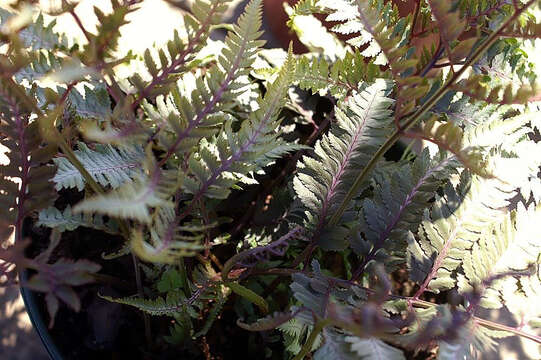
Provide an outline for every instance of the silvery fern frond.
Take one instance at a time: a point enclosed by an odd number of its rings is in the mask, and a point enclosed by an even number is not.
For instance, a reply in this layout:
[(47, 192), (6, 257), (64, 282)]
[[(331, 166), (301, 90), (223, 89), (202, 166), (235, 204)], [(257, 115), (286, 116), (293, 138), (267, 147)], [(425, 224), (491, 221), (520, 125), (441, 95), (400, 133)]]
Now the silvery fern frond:
[(385, 140), (392, 130), (392, 122), (390, 106), (394, 102), (386, 96), (391, 87), (389, 82), (381, 79), (376, 81), (371, 86), (364, 85), (362, 90), (336, 109), (337, 122), (331, 127), (331, 131), (315, 144), (315, 157), (304, 156), (297, 175), (293, 180), (293, 184), (297, 197), (303, 204), (306, 217), (306, 225), (313, 233), (313, 237), (318, 239), (319, 245), (328, 249), (341, 249), (345, 247), (343, 232), (338, 231), (337, 227), (330, 229), (325, 229), (326, 222), (340, 204), (359, 171), (366, 165), (370, 157)]
[[(94, 150), (90, 149), (85, 143), (78, 143), (78, 150), (73, 151), (76, 156), (96, 182), (105, 187), (117, 188), (127, 182), (132, 182), (134, 178), (141, 175), (141, 165), (144, 159), (144, 153), (141, 147), (136, 146), (129, 148), (116, 148), (110, 145), (97, 145)], [(53, 180), (56, 184), (55, 187), (58, 191), (64, 188), (76, 188), (81, 192), (85, 186), (85, 180), (79, 171), (65, 158), (59, 157), (54, 159), (57, 169), (56, 173)]]

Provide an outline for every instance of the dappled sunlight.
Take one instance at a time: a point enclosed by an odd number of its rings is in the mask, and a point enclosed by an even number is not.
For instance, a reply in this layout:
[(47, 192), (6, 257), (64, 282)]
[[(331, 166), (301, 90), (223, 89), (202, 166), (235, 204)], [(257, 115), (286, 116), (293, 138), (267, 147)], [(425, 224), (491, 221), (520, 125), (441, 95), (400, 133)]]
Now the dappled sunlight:
[(27, 314), (17, 286), (13, 286), (6, 288), (0, 288), (0, 358), (8, 360), (47, 360), (48, 356), (37, 334), (34, 330)]

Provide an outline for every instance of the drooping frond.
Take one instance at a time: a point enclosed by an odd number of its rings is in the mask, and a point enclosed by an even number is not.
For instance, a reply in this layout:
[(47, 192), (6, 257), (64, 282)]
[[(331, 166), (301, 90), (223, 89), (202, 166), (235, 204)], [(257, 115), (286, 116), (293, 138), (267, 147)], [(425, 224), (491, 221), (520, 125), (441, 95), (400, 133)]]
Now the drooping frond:
[(443, 150), (451, 153), (467, 168), (479, 175), (487, 177), (492, 176), (478, 147), (466, 147), (463, 140), (464, 134), (462, 129), (451, 121), (442, 122), (438, 121), (438, 117), (433, 114), (423, 125), (422, 130), (420, 134), (412, 133), (411, 137), (418, 137), (436, 144)]
[(151, 219), (150, 215), (149, 208), (162, 207), (173, 207), (173, 203), (166, 200), (167, 192), (164, 197), (164, 190), (160, 185), (157, 179), (154, 178), (150, 180), (144, 180), (140, 179), (133, 182), (128, 182), (106, 194), (102, 195), (97, 195), (84, 200), (76, 205), (73, 209), (74, 213), (80, 213), (101, 214), (119, 218), (136, 220), (142, 223), (150, 223)]
[(389, 83), (383, 80), (377, 80), (373, 85), (366, 87), (360, 92), (351, 97), (348, 102), (336, 108), (337, 123), (331, 127), (331, 131), (315, 144), (315, 158), (305, 156), (298, 174), (292, 182), (297, 196), (303, 204), (307, 220), (306, 225), (313, 233), (315, 238), (319, 238), (319, 244), (328, 249), (336, 249), (345, 247), (343, 234), (335, 229), (323, 232), (326, 223), (342, 200), (358, 173), (366, 164), (370, 157), (385, 140), (391, 129), (391, 112), (389, 108), (393, 101), (386, 97), (389, 90)]
[(277, 78), (268, 88), (264, 97), (258, 100), (259, 109), (242, 123), (241, 127), (237, 132), (233, 132), (232, 122), (228, 121), (225, 125), (225, 131), (209, 141), (201, 141), (199, 150), (190, 157), (189, 164), (189, 169), (193, 177), (187, 177), (184, 182), (184, 189), (189, 193), (194, 194), (195, 199), (199, 198), (204, 195), (212, 198), (226, 198), (229, 194), (232, 186), (238, 182), (249, 183), (256, 183), (254, 179), (248, 176), (254, 171), (263, 167), (273, 160), (288, 152), (300, 148), (296, 145), (284, 142), (276, 128), (279, 123), (277, 119), (280, 110), (285, 102), (287, 91), (292, 81), (295, 65), (291, 53), (279, 73)]
[[(99, 145), (93, 150), (83, 143), (78, 143), (78, 150), (74, 151), (78, 159), (95, 181), (105, 187), (117, 188), (126, 182), (130, 182), (139, 175), (141, 175), (141, 164), (144, 158), (144, 153), (140, 147), (136, 147), (123, 149), (123, 148), (116, 149), (110, 145)], [(53, 179), (56, 184), (56, 189), (59, 190), (63, 188), (72, 188), (76, 187), (81, 192), (85, 186), (85, 180), (78, 170), (65, 158), (55, 158), (54, 161), (57, 166), (57, 171)]]
[(86, 227), (104, 231), (109, 233), (116, 234), (118, 233), (118, 225), (112, 220), (105, 221), (102, 216), (98, 215), (82, 214), (74, 214), (70, 205), (69, 205), (62, 211), (61, 211), (54, 207), (50, 207), (46, 209), (40, 210), (37, 225), (56, 229), (60, 232), (67, 231), (72, 231), (79, 227)]
[(363, 263), (354, 275), (355, 279), (375, 260), (391, 268), (394, 263), (399, 263), (405, 260), (402, 256), (409, 241), (417, 230), (423, 218), (424, 210), (430, 206), (434, 194), (456, 169), (460, 165), (453, 155), (448, 156), (444, 154), (431, 158), (427, 148), (411, 163), (407, 163), (397, 169), (388, 176), (387, 174), (377, 174), (374, 178), (374, 198), (365, 198), (362, 202), (362, 207), (359, 216), (361, 233), (351, 239), (351, 245), (355, 252), (363, 258)]
[(180, 257), (193, 255), (204, 248), (201, 242), (204, 236), (204, 232), (214, 226), (211, 224), (207, 226), (201, 225), (177, 225), (174, 209), (170, 207), (166, 207), (157, 209), (154, 215), (153, 223), (150, 229), (149, 241), (145, 241), (144, 236), (141, 230), (133, 230), (130, 244), (132, 251), (144, 261), (156, 263), (176, 263)]

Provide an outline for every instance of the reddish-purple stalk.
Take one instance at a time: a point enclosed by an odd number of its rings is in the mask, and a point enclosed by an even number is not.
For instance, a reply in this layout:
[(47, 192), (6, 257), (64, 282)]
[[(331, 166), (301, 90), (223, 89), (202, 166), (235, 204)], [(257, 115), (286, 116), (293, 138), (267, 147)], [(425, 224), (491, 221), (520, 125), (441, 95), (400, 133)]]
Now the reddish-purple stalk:
[(28, 183), (28, 179), (30, 167), (29, 160), (29, 153), (26, 145), (25, 136), (25, 130), (27, 126), (27, 123), (19, 112), (19, 108), (13, 98), (6, 94), (2, 94), (9, 104), (13, 112), (13, 116), (15, 121), (15, 125), (19, 139), (18, 139), (20, 148), (19, 150), (21, 161), (21, 173), (20, 178), (21, 182), (17, 202), (17, 216), (15, 222), (15, 242), (18, 243), (22, 242), (22, 227), (24, 219), (26, 216), (26, 212), (24, 206), (26, 198), (26, 194)]

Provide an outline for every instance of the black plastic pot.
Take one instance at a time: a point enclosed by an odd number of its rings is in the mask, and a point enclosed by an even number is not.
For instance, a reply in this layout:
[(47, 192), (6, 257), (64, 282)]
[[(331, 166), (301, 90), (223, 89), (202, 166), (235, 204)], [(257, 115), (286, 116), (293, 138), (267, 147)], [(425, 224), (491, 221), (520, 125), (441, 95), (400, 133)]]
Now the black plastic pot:
[[(21, 286), (20, 290), (23, 301), (31, 322), (34, 328), (38, 334), (51, 359), (54, 360), (65, 360), (49, 331), (47, 322), (41, 309), (38, 305), (38, 300), (35, 292)], [(26, 270), (19, 273), (19, 277), (23, 283), (29, 276)]]

